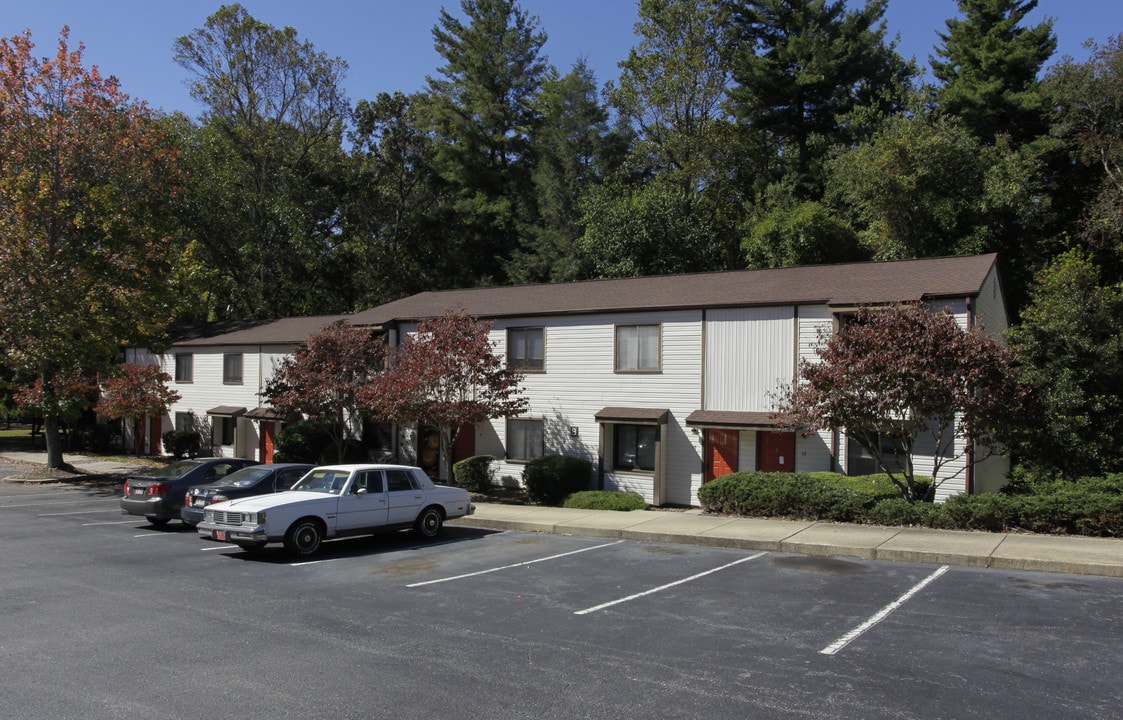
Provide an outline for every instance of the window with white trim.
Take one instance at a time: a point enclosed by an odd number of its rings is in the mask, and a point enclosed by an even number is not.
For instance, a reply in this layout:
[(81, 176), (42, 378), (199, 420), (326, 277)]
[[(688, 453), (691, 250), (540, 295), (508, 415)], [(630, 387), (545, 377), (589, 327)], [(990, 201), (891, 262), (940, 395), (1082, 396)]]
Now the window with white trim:
[(544, 444), (543, 421), (539, 419), (507, 419), (507, 442), (506, 455), (509, 460), (528, 461), (542, 456)]
[(615, 329), (615, 371), (620, 372), (658, 372), (661, 368), (661, 326), (657, 324), (638, 324), (636, 325), (617, 325)]

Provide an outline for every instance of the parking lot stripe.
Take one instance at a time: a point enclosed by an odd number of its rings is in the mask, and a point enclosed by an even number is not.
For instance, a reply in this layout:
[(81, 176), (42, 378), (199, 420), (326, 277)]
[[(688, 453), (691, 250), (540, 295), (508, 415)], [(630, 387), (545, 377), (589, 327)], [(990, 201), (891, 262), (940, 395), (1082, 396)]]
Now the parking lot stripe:
[(835, 642), (820, 651), (820, 654), (832, 655), (838, 652), (901, 606), (925, 587), (949, 570), (949, 566), (945, 565), (939, 568), (896, 600), (885, 607), (866, 621), (852, 630)]
[(111, 525), (124, 524), (134, 524), (137, 522), (135, 518), (133, 519), (124, 520), (118, 521), (108, 521), (85, 523), (82, 524), (83, 527), (88, 526)]
[(500, 571), (560, 558), (588, 551), (612, 546), (625, 541), (620, 540), (612, 542), (537, 559), (465, 574), (410, 584), (406, 586), (410, 588), (462, 579)]
[(75, 511), (52, 513), (38, 513), (37, 517), (63, 516), (70, 515), (80, 515), (115, 512), (119, 513), (119, 509), (109, 509), (105, 510), (91, 510)]
[(577, 611), (573, 614), (582, 615), (589, 614), (615, 605), (627, 602), (671, 588), (685, 583), (690, 582), (748, 561), (756, 559), (766, 554), (766, 552), (760, 552), (755, 554), (707, 571), (629, 596), (601, 604), (587, 609)]

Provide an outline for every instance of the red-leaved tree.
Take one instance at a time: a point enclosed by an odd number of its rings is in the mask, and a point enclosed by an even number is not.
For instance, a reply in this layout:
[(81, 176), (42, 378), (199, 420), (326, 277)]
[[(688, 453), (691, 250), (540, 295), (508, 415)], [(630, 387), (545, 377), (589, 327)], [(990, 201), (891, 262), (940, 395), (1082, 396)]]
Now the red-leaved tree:
[(436, 426), (441, 432), (443, 446), (442, 477), (451, 477), (451, 449), (457, 434), (463, 428), (468, 430), (485, 420), (522, 414), (528, 407), (528, 401), (520, 395), (521, 372), (507, 367), (489, 339), (490, 324), (476, 320), (464, 311), (456, 312), (449, 310), (441, 317), (419, 322), (415, 333), (405, 337), (392, 356), (386, 372), (374, 378), (361, 392), (361, 397), (371, 415), (404, 423)]
[(168, 124), (121, 92), (116, 80), (82, 64), (82, 47), (72, 50), (64, 27), (52, 56), (36, 58), (29, 33), (0, 40), (0, 345), (5, 348), (3, 359), (39, 398), (34, 403), (43, 415), (49, 468), (64, 467), (58, 430), (60, 418), (73, 403), (71, 377), (99, 374), (111, 366), (121, 345), (159, 335), (171, 317), (166, 285), (171, 237), (168, 227), (177, 174), (176, 152)]
[(310, 420), (322, 422), (331, 436), (339, 461), (344, 459), (349, 422), (357, 422), (363, 409), (359, 391), (372, 379), (384, 370), (386, 347), (384, 339), (367, 328), (355, 327), (339, 320), (326, 326), (295, 348), (293, 355), (283, 361), (265, 387), (263, 396), (282, 417), (303, 416)]
[[(180, 399), (180, 394), (166, 385), (172, 378), (157, 365), (143, 365), (127, 363), (117, 367), (102, 383), (100, 400), (94, 410), (110, 419), (122, 418), (131, 421), (146, 416), (159, 417), (166, 413), (172, 404)], [(140, 453), (139, 445), (135, 450)]]
[[(932, 312), (918, 305), (900, 305), (886, 308), (861, 310), (853, 321), (823, 343), (815, 360), (801, 362), (796, 382), (780, 403), (779, 414), (787, 424), (818, 430), (843, 431), (873, 456), (907, 501), (922, 499), (914, 475), (913, 455), (920, 447), (931, 453), (933, 480), (929, 492), (967, 467), (967, 455), (977, 463), (997, 450), (995, 436), (1008, 425), (1012, 413), (1016, 413), (1025, 392), (1015, 379), (1013, 352), (996, 338), (984, 334), (980, 326), (964, 331), (950, 312)], [(962, 459), (964, 463), (946, 478), (940, 474), (949, 464)]]

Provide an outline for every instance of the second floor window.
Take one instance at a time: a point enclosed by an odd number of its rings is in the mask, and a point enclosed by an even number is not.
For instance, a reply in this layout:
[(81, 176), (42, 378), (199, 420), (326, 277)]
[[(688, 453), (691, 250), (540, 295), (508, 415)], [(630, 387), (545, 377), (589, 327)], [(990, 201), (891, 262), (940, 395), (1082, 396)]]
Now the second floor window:
[(229, 353), (223, 355), (223, 382), (227, 384), (242, 384), (243, 380), (243, 355), (240, 353)]
[(193, 382), (193, 355), (190, 353), (179, 353), (175, 355), (175, 382)]
[(508, 345), (507, 358), (508, 367), (529, 371), (544, 371), (544, 328), (538, 328), (512, 328), (507, 330), (507, 341)]
[(615, 371), (620, 372), (656, 372), (661, 369), (660, 356), (660, 327), (657, 323), (646, 325), (617, 325), (616, 332)]

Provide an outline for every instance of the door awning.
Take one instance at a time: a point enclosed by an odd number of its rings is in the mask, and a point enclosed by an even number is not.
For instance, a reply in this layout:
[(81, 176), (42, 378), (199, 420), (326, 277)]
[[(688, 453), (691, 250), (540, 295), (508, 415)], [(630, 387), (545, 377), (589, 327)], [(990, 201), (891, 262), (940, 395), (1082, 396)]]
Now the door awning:
[(245, 418), (256, 420), (268, 420), (266, 421), (280, 420), (280, 417), (273, 408), (259, 406), (245, 413)]
[(246, 408), (238, 406), (218, 406), (207, 411), (207, 415), (212, 416), (237, 418), (246, 412)]
[(686, 426), (703, 427), (746, 428), (768, 428), (773, 429), (781, 426), (778, 418), (767, 412), (720, 411), (712, 410), (695, 410), (685, 420)]
[(637, 408), (615, 407), (606, 407), (595, 413), (595, 419), (600, 423), (654, 424), (662, 424), (666, 422), (669, 415), (669, 409), (663, 408)]

